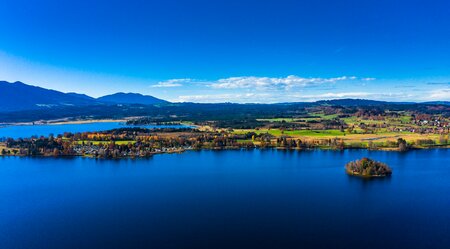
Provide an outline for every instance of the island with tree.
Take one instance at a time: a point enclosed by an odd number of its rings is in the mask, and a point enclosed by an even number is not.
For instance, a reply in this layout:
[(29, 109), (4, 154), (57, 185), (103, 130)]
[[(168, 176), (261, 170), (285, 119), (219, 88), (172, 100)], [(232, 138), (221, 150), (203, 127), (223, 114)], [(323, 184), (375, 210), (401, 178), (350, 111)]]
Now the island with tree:
[(379, 177), (390, 176), (392, 173), (392, 169), (387, 165), (381, 162), (375, 161), (369, 158), (363, 158), (360, 160), (358, 160), (347, 163), (345, 167), (347, 174), (352, 175), (364, 177)]

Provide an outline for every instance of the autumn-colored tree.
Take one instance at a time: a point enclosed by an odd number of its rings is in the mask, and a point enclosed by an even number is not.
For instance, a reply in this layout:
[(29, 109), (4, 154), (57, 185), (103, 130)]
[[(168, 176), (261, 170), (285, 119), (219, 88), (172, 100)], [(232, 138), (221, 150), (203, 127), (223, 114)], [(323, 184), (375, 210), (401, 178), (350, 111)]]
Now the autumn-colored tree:
[(406, 140), (405, 140), (402, 138), (398, 138), (397, 142), (398, 144), (399, 151), (406, 151), (408, 150), (408, 146)]

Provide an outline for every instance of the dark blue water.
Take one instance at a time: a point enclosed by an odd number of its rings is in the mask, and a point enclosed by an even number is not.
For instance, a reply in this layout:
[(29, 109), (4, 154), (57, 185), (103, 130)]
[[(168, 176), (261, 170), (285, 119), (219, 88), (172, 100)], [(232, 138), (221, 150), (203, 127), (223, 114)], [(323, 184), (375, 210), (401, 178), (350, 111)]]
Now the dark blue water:
[(132, 127), (155, 128), (185, 128), (190, 126), (178, 125), (157, 125), (135, 126), (128, 126), (123, 123), (117, 122), (93, 122), (95, 123), (75, 124), (63, 124), (41, 125), (20, 125), (12, 126), (0, 127), (0, 138), (26, 138), (34, 136), (47, 136), (51, 134), (57, 135), (66, 132), (77, 133), (77, 132), (100, 131), (104, 131), (119, 128)]
[[(234, 248), (450, 248), (450, 149), (414, 151), (403, 153), (389, 152), (347, 151), (343, 152), (327, 151), (293, 152), (269, 150), (211, 152), (207, 151), (160, 155), (150, 159), (128, 160), (99, 160), (83, 158), (64, 159), (46, 158), (0, 158), (0, 248)], [(391, 178), (368, 180), (347, 176), (343, 169), (345, 162), (366, 156), (388, 163), (394, 170)]]

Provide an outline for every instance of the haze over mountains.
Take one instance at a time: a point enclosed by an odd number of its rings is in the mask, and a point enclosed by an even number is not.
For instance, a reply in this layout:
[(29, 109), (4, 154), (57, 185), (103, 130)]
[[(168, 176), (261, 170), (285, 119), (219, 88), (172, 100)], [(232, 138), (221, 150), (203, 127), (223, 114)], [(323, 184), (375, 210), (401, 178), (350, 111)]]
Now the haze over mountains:
[(158, 120), (172, 121), (182, 119), (186, 120), (197, 119), (208, 120), (212, 117), (228, 119), (233, 118), (246, 119), (257, 114), (266, 117), (290, 116), (305, 112), (305, 108), (324, 106), (333, 106), (337, 108), (358, 108), (386, 110), (393, 110), (416, 111), (435, 113), (450, 113), (450, 102), (440, 101), (423, 103), (405, 102), (390, 102), (360, 99), (346, 99), (324, 100), (313, 102), (295, 102), (272, 104), (244, 104), (222, 103), (209, 104), (203, 103), (173, 103), (150, 96), (134, 93), (117, 93), (97, 98), (77, 93), (65, 93), (25, 84), (21, 82), (10, 83), (0, 80), (0, 122), (26, 122), (40, 120), (75, 119), (100, 119), (121, 118), (135, 116), (150, 116)]
[(139, 104), (146, 105), (165, 104), (170, 102), (150, 96), (134, 93), (118, 93), (97, 98), (94, 98), (87, 95), (75, 93), (65, 93), (57, 91), (29, 85), (21, 82), (16, 82), (12, 83), (4, 81), (0, 81), (0, 112), (10, 112), (28, 110), (43, 109), (52, 107), (75, 106), (83, 106), (105, 104)]

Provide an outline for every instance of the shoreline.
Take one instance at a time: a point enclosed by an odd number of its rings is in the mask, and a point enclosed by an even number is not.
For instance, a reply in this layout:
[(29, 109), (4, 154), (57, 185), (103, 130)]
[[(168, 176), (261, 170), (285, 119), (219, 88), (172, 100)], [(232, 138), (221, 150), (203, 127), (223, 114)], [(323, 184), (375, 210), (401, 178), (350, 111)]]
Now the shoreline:
[[(71, 155), (32, 155), (10, 154), (0, 154), (0, 158), (5, 157), (13, 157), (36, 158), (77, 158), (75, 157), (98, 159), (112, 159), (116, 160), (127, 159), (139, 159), (150, 158), (156, 155), (171, 154), (181, 154), (185, 152), (195, 151), (199, 152), (204, 151), (234, 151), (238, 150), (242, 151), (251, 150), (270, 150), (295, 152), (300, 152), (305, 151), (309, 152), (318, 150), (319, 151), (338, 151), (355, 150), (378, 151), (388, 152), (405, 153), (416, 150), (448, 149), (450, 149), (450, 146), (433, 146), (435, 147), (430, 147), (412, 148), (407, 151), (400, 151), (399, 149), (393, 148), (370, 149), (364, 148), (347, 148), (340, 150), (341, 149), (325, 148), (309, 148), (305, 149), (291, 148), (290, 149), (273, 147), (274, 148), (258, 148), (260, 147), (248, 148), (239, 147), (231, 148), (213, 148), (191, 149), (180, 149), (169, 151), (154, 152), (150, 152), (149, 155), (137, 156), (115, 157), (105, 157), (90, 155), (77, 155), (79, 154)], [(0, 147), (2, 148), (9, 149), (13, 150), (13, 148)]]

